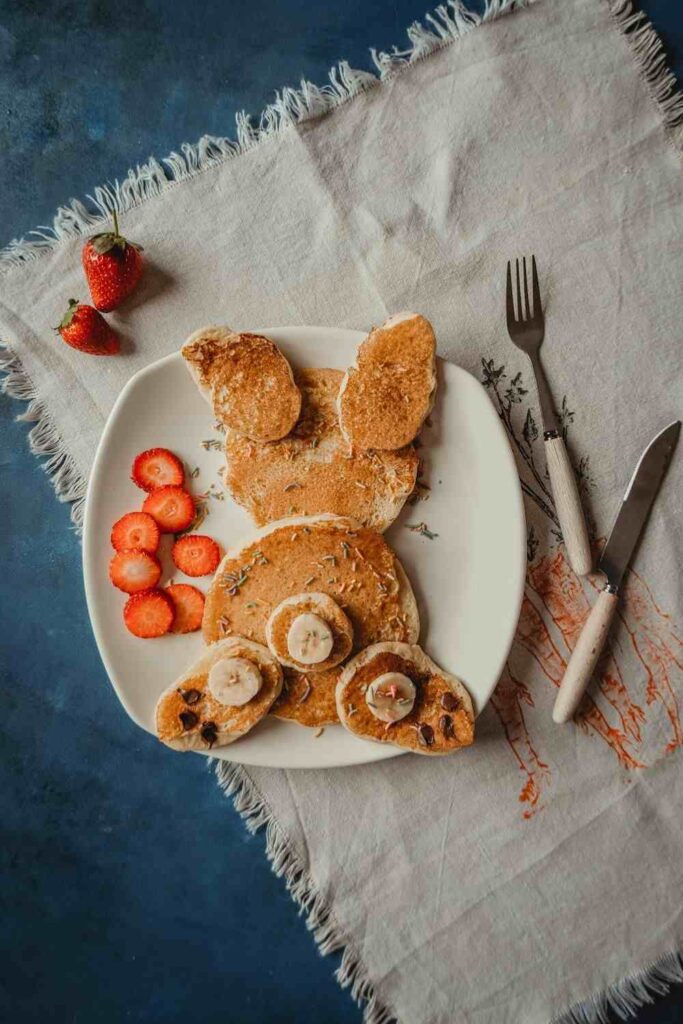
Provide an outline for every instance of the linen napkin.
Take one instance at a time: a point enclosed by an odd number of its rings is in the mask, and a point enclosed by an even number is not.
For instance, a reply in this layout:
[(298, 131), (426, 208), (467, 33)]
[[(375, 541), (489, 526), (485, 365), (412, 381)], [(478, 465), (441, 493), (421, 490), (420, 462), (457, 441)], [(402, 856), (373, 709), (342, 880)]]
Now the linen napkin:
[[(241, 115), (237, 143), (212, 138), (134, 170), (122, 185), (59, 211), (53, 233), (13, 244), (3, 255), (0, 300), (6, 391), (27, 400), (33, 450), (46, 457), (59, 496), (79, 504), (105, 418), (126, 379), (206, 322), (227, 322), (237, 329), (266, 324), (308, 323), (366, 328), (402, 308), (416, 308), (434, 322), (442, 353), (481, 378), (508, 431), (519, 465), (528, 517), (528, 579), (518, 634), (502, 680), (479, 721), (476, 747), (447, 760), (401, 757), (378, 765), (319, 772), (217, 767), (251, 828), (267, 825), (269, 855), (306, 913), (322, 951), (344, 948), (339, 980), (364, 1001), (367, 1024), (545, 1022), (566, 1013), (571, 1021), (601, 1021), (606, 1005), (624, 1013), (683, 975), (680, 957), (683, 924), (680, 519), (680, 455), (654, 508), (610, 643), (578, 725), (556, 728), (549, 718), (557, 686), (595, 592), (595, 581), (578, 581), (568, 569), (545, 472), (535, 396), (526, 363), (506, 338), (503, 318), (505, 261), (533, 250), (542, 268), (548, 330), (545, 358), (597, 539), (606, 535), (637, 457), (650, 438), (681, 411), (680, 289), (683, 269), (682, 106), (653, 31), (623, 0), (542, 0), (532, 5), (490, 0), (482, 20), (452, 3), (409, 31), (409, 50), (374, 54), (380, 78), (339, 65), (326, 87), (282, 91), (257, 128)], [(50, 328), (65, 297), (81, 287), (81, 240), (115, 204), (124, 233), (144, 245), (151, 261), (142, 289), (112, 320), (126, 338), (123, 357), (91, 360), (54, 341)]]

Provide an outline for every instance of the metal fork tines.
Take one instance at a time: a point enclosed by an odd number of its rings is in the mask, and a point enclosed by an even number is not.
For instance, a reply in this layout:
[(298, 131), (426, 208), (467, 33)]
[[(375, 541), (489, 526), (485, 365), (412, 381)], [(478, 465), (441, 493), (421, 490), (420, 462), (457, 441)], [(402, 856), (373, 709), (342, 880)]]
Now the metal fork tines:
[(558, 428), (554, 406), (548, 383), (540, 359), (540, 350), (544, 337), (545, 328), (535, 256), (531, 256), (531, 264), (533, 311), (529, 299), (526, 256), (522, 258), (520, 276), (520, 260), (515, 258), (516, 296), (516, 309), (513, 288), (511, 262), (507, 262), (506, 303), (507, 327), (509, 335), (514, 344), (528, 355), (531, 360), (538, 391), (545, 438), (558, 436)]
[(515, 260), (515, 288), (513, 286), (511, 261), (507, 265), (506, 294), (507, 329), (512, 342), (530, 358), (536, 382), (543, 425), (546, 461), (558, 519), (571, 565), (579, 575), (584, 575), (591, 570), (590, 546), (576, 481), (563, 439), (559, 432), (555, 410), (549, 386), (540, 359), (540, 349), (544, 338), (545, 326), (535, 256), (531, 256), (531, 286), (533, 302), (529, 302), (529, 286), (526, 256)]

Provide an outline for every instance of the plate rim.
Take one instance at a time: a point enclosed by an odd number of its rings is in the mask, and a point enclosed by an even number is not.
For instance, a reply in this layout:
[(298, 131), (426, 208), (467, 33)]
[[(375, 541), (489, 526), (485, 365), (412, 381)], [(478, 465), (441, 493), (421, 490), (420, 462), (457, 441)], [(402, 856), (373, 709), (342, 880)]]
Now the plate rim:
[[(168, 363), (181, 361), (182, 357), (179, 349), (144, 366), (129, 378), (117, 397), (108, 415), (99, 440), (88, 479), (84, 507), (82, 554), (82, 568), (87, 610), (96, 645), (109, 682), (122, 706), (133, 722), (151, 736), (155, 734), (138, 716), (129, 703), (126, 693), (120, 689), (115, 679), (116, 674), (101, 642), (97, 619), (94, 614), (95, 596), (94, 557), (89, 547), (94, 541), (94, 530), (91, 526), (93, 497), (108, 438), (118, 417), (118, 408), (127, 401), (128, 394), (146, 377)], [(484, 393), (491, 420), (502, 444), (504, 458), (516, 484), (514, 488), (519, 552), (514, 609), (493, 683), (477, 711), (477, 718), (489, 702), (499, 680), (514, 641), (524, 594), (526, 575), (526, 520), (521, 486), (513, 452), (506, 432), (481, 382), (471, 373), (456, 363), (438, 356), (439, 362), (469, 379)], [(311, 335), (324, 332), (328, 336), (335, 333), (347, 340), (358, 342), (366, 337), (366, 332), (353, 329), (308, 325), (279, 326), (254, 328), (255, 332), (270, 336), (285, 332)], [(408, 753), (408, 751), (382, 744), (382, 751), (375, 750), (372, 758), (367, 761), (344, 761), (331, 765), (296, 766), (306, 770), (334, 767), (352, 767), (359, 764), (370, 764)], [(229, 754), (232, 744), (222, 749), (223, 759), (231, 761)], [(290, 766), (282, 763), (281, 768), (295, 770)], [(373, 748), (380, 745), (372, 743)]]

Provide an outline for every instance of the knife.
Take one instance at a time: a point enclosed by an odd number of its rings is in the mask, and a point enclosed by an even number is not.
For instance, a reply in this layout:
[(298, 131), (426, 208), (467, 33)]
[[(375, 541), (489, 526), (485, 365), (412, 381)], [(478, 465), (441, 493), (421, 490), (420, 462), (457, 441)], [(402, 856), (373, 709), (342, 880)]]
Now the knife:
[(681, 421), (674, 421), (652, 440), (641, 456), (626, 491), (610, 536), (600, 558), (598, 568), (604, 573), (607, 581), (588, 617), (571, 656), (556, 699), (552, 716), (555, 723), (565, 723), (572, 717), (578, 706), (602, 651), (616, 608), (623, 579), (677, 443), (681, 428)]

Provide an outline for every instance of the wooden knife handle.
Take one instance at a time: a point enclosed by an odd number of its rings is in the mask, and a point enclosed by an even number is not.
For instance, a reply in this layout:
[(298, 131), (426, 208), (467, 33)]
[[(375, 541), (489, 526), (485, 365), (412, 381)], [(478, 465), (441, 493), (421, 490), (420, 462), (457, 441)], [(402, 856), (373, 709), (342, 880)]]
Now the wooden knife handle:
[(583, 628), (572, 654), (557, 695), (552, 716), (555, 723), (565, 723), (573, 716), (587, 687), (604, 646), (615, 612), (618, 598), (616, 593), (606, 589), (600, 593)]
[(559, 435), (545, 440), (545, 448), (548, 470), (557, 513), (570, 565), (576, 574), (581, 576), (589, 574), (592, 567), (592, 559), (587, 529), (576, 480), (563, 439)]

